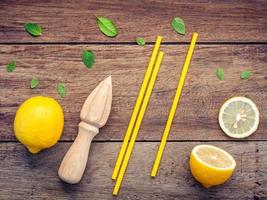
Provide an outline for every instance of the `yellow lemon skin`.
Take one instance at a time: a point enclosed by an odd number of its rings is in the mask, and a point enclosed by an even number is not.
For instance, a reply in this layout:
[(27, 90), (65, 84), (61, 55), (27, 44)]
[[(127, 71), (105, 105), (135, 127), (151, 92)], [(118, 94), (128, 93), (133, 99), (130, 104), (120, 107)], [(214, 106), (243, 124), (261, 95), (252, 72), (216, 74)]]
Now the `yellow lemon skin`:
[(224, 183), (231, 177), (234, 171), (234, 169), (225, 169), (217, 168), (207, 165), (204, 164), (196, 158), (196, 157), (191, 151), (190, 160), (190, 169), (193, 176), (197, 181), (201, 183), (204, 187), (209, 188), (212, 186), (216, 186)]
[(52, 98), (48, 97), (40, 96), (32, 97), (21, 104), (16, 113), (14, 124), (14, 130), (16, 138), (23, 144), (26, 146), (31, 153), (38, 153), (40, 150), (51, 147), (56, 144), (60, 137), (61, 136), (64, 124), (64, 116), (63, 111), (61, 107), (57, 101)]

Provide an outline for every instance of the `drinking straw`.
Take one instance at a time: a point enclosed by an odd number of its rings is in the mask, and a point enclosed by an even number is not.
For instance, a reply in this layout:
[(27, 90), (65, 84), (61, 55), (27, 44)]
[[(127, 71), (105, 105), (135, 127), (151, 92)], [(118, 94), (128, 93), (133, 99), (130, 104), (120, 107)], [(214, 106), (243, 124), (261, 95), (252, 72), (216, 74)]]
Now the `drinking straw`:
[(116, 180), (117, 176), (121, 166), (122, 161), (126, 151), (133, 128), (140, 109), (141, 104), (151, 75), (155, 62), (159, 49), (162, 40), (162, 36), (158, 36), (149, 62), (140, 91), (137, 99), (136, 102), (128, 127), (126, 131), (122, 146), (119, 153), (115, 166), (112, 176), (112, 180)]
[(170, 110), (167, 122), (165, 128), (162, 138), (153, 167), (151, 172), (151, 176), (154, 177), (156, 176), (159, 166), (166, 143), (170, 130), (175, 113), (178, 105), (182, 90), (185, 80), (189, 65), (191, 60), (195, 45), (196, 41), (197, 41), (198, 33), (194, 33), (192, 37), (191, 42), (185, 61), (180, 78), (178, 84), (175, 96)]
[(142, 105), (135, 125), (134, 128), (131, 139), (126, 152), (125, 156), (123, 160), (122, 165), (117, 178), (115, 186), (113, 191), (113, 195), (117, 195), (120, 188), (121, 183), (127, 167), (135, 142), (141, 124), (151, 95), (155, 82), (162, 60), (164, 53), (161, 51), (160, 51), (150, 80)]

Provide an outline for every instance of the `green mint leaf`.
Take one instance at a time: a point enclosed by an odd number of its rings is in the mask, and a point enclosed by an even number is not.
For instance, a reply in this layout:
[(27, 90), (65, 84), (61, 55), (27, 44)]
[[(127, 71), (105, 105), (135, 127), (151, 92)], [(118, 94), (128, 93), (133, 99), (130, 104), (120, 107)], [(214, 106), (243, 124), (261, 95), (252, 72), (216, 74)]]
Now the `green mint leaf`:
[(36, 88), (39, 84), (39, 80), (38, 79), (34, 77), (34, 79), (33, 77), (30, 83), (30, 85), (31, 89), (32, 89)]
[(42, 35), (42, 29), (38, 24), (34, 23), (25, 23), (24, 27), (27, 32), (33, 36), (37, 37), (38, 36)]
[(140, 46), (144, 46), (145, 44), (145, 40), (143, 38), (139, 37), (136, 38), (136, 43)]
[(91, 69), (95, 61), (95, 57), (92, 51), (83, 50), (82, 58), (83, 62), (86, 66), (86, 67), (90, 69), (90, 67)]
[(241, 72), (240, 77), (242, 79), (248, 79), (250, 77), (251, 73), (252, 72), (248, 70), (244, 70), (246, 71)]
[(222, 68), (218, 68), (215, 70), (215, 74), (219, 80), (224, 80), (224, 70)]
[(101, 16), (97, 17), (97, 23), (99, 28), (101, 32), (107, 36), (111, 37), (115, 37), (118, 34), (117, 31), (116, 25), (114, 24), (112, 20)]
[(13, 72), (16, 68), (16, 61), (12, 61), (11, 63), (7, 64), (6, 69), (7, 72)]
[(176, 17), (172, 19), (171, 24), (173, 29), (178, 33), (182, 35), (186, 34), (185, 33), (185, 26), (184, 22), (181, 18), (177, 17)]
[(61, 83), (57, 85), (57, 91), (58, 93), (62, 98), (66, 96), (67, 92), (67, 90), (65, 84)]

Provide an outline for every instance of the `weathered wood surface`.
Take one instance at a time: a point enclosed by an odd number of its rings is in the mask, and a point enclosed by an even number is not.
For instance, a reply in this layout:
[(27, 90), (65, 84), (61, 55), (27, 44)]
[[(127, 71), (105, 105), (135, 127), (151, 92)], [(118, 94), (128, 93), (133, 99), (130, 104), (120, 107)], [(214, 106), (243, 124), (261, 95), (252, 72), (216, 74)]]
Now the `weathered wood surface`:
[[(112, 1), (74, 0), (66, 1), (0, 0), (0, 61), (0, 199), (148, 199), (160, 199), (165, 200), (178, 199), (251, 199), (260, 200), (267, 199), (267, 107), (266, 103), (267, 95), (266, 81), (267, 77), (267, 0), (229, 0), (225, 1), (215, 0), (178, 1), (174, 0), (162, 1), (158, 0), (144, 1)], [(61, 161), (76, 135), (80, 109), (86, 98), (99, 82), (109, 75), (113, 76), (113, 104), (110, 118), (93, 142), (85, 175), (81, 183), (77, 185), (69, 185), (60, 181), (57, 176), (57, 171)], [(27, 98), (34, 95), (47, 95), (58, 99), (65, 112), (65, 127), (61, 140), (56, 146), (37, 155), (31, 155), (15, 138), (13, 132), (13, 121), (16, 109)], [(140, 132), (119, 196), (115, 198), (111, 195), (114, 184), (110, 178), (121, 144), (124, 135), (149, 59), (153, 45), (142, 47), (134, 45), (135, 37), (144, 37), (147, 42), (154, 42), (158, 33), (164, 37), (163, 42), (170, 42), (162, 46), (165, 56)], [(188, 168), (188, 159), (191, 149), (201, 141), (223, 148), (233, 155), (237, 162), (237, 168), (231, 180), (224, 185), (207, 190), (193, 179)], [(217, 118), (219, 107), (227, 98), (240, 95), (248, 96), (259, 106), (261, 121), (258, 131), (244, 141), (234, 141), (223, 134), (218, 125)], [(156, 153), (159, 141), (166, 121), (188, 45), (178, 45), (179, 42), (189, 42), (194, 31), (199, 32), (199, 39), (189, 72), (158, 175), (154, 180), (149, 175)], [(120, 34), (114, 38), (105, 37), (97, 28), (95, 16), (101, 15), (114, 19)], [(87, 70), (81, 60), (81, 53), (84, 48), (93, 50), (96, 56), (96, 62), (92, 70)], [(181, 16), (186, 24), (186, 36), (180, 36), (171, 29), (170, 22), (174, 16)], [(43, 27), (43, 36), (36, 38), (31, 36), (24, 31), (24, 23), (30, 21), (38, 23)], [(56, 92), (56, 85), (63, 81), (69, 90), (66, 98), (61, 99)], [(225, 68), (225, 81), (218, 81), (213, 72), (218, 67)], [(249, 81), (239, 80), (240, 71), (250, 69), (253, 73)], [(5, 69), (6, 64), (15, 59), (18, 67), (14, 73), (7, 73)], [(40, 79), (40, 86), (32, 91), (29, 87), (29, 82), (34, 75)]]
[(95, 199), (132, 199), (159, 199), (163, 200), (180, 199), (240, 199), (244, 200), (259, 199), (266, 199), (267, 195), (267, 180), (266, 176), (267, 170), (267, 147), (265, 142), (225, 142), (209, 143), (225, 149), (232, 154), (238, 164), (235, 172), (230, 181), (221, 186), (209, 189), (205, 189), (198, 183), (193, 178), (190, 173), (188, 159), (191, 149), (200, 142), (175, 142), (168, 143), (160, 168), (158, 176), (153, 179), (149, 176), (156, 152), (158, 143), (137, 143), (132, 156), (118, 198), (111, 197), (114, 183), (111, 179), (112, 171), (121, 143), (93, 143), (89, 158), (89, 162), (82, 181), (77, 185), (69, 185), (60, 181), (57, 176), (57, 171), (62, 157), (70, 145), (70, 143), (62, 143), (58, 144), (53, 148), (36, 155), (29, 154), (23, 146), (17, 143), (0, 143), (0, 199), (52, 199)]
[[(208, 1), (210, 0), (184, 1), (169, 0), (167, 1), (158, 0), (134, 1), (109, 0), (105, 1), (84, 0), (60, 1), (23, 0), (19, 1), (13, 0), (0, 0), (0, 42), (5, 43), (14, 42), (18, 43), (25, 42), (106, 42), (134, 42), (136, 37), (144, 37), (147, 41), (154, 42), (156, 35), (159, 34), (164, 35), (164, 42), (179, 42), (184, 41), (188, 42), (191, 34), (188, 34), (184, 37), (178, 36), (171, 28), (170, 23), (173, 17), (178, 16), (182, 17), (186, 24), (186, 32), (191, 33), (197, 30), (200, 34), (199, 41), (210, 42), (267, 42), (267, 0), (261, 0), (240, 1), (232, 0), (224, 1), (218, 0)], [(118, 28), (119, 34), (116, 38), (109, 38), (102, 35), (97, 28), (95, 16), (102, 15), (113, 19)], [(34, 38), (28, 35), (24, 30), (24, 23), (29, 21), (38, 23), (43, 27), (44, 31), (42, 37)]]
[[(40, 45), (0, 45), (0, 54), (0, 141), (15, 140), (13, 132), (13, 121), (16, 109), (27, 98), (34, 95), (47, 95), (58, 99), (62, 105), (65, 113), (65, 128), (61, 140), (73, 140), (76, 136), (80, 110), (86, 98), (99, 82), (109, 75), (113, 77), (113, 102), (111, 114), (106, 126), (102, 128), (95, 140), (122, 140), (146, 69), (153, 45), (142, 47), (134, 45)], [(261, 121), (258, 131), (247, 140), (267, 140), (267, 108), (266, 104), (267, 94), (266, 82), (267, 78), (267, 45), (197, 45), (192, 61), (181, 99), (169, 138), (171, 140), (226, 140), (230, 139), (223, 134), (218, 125), (217, 118), (220, 106), (227, 98), (240, 95), (250, 97), (259, 107), (261, 115)], [(162, 50), (166, 53), (157, 80), (152, 97), (140, 130), (138, 140), (160, 140), (174, 95), (178, 79), (188, 45), (163, 45)], [(96, 62), (93, 69), (88, 70), (81, 61), (81, 53), (84, 48), (94, 50), (96, 57)], [(65, 82), (69, 94), (61, 100), (56, 91), (56, 85), (61, 82)], [(17, 69), (12, 73), (7, 73), (4, 66), (14, 58), (17, 62)], [(214, 74), (214, 70), (218, 67), (225, 68), (225, 81), (219, 81)], [(29, 87), (29, 82), (34, 75), (40, 78), (40, 86), (32, 91)], [(250, 80), (241, 80), (239, 76), (241, 71), (249, 69), (253, 72)]]

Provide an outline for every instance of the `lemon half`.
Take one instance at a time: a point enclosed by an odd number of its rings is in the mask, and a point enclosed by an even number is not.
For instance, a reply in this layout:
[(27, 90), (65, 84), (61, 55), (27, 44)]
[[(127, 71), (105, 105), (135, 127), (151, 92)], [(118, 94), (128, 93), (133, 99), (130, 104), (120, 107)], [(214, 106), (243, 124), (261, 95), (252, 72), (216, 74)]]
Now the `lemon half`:
[(236, 166), (236, 163), (233, 157), (225, 151), (217, 147), (210, 145), (198, 145), (193, 148), (190, 157), (190, 169), (192, 174), (196, 180), (200, 182), (203, 186), (207, 188), (218, 185), (222, 184), (230, 178), (233, 173)]
[(226, 134), (231, 137), (236, 138), (243, 138), (247, 137), (256, 131), (258, 127), (259, 123), (259, 111), (257, 107), (254, 102), (249, 99), (245, 97), (233, 97), (226, 101), (222, 106), (219, 113), (219, 122), (220, 126), (224, 132)]

